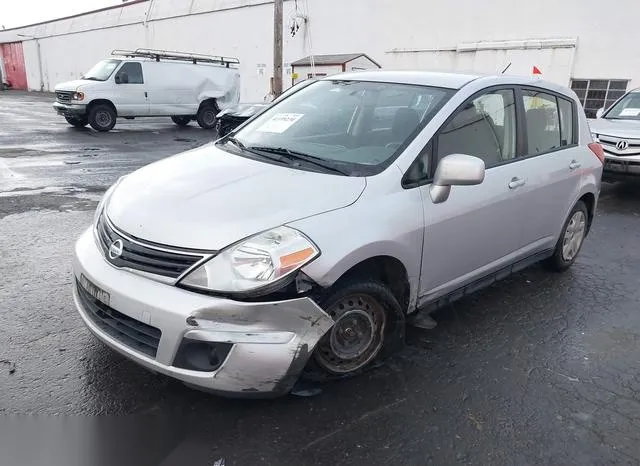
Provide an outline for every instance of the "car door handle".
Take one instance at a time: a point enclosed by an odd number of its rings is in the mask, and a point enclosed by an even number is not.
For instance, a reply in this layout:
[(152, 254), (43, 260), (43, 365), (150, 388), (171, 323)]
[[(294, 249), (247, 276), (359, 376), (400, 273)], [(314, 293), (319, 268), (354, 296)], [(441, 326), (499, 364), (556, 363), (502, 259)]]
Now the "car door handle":
[(526, 184), (526, 180), (524, 178), (514, 177), (513, 177), (507, 186), (511, 189), (516, 189), (516, 188), (524, 186)]
[(569, 165), (570, 170), (574, 170), (581, 167), (581, 163), (577, 162), (576, 160), (572, 160), (570, 164)]

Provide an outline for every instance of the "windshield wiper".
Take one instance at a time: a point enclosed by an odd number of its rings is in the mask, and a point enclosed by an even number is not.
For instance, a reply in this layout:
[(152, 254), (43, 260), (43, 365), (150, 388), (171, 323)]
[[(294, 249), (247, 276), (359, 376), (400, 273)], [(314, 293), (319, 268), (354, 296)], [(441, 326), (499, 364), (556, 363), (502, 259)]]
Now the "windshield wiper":
[(235, 145), (242, 150), (247, 150), (246, 146), (240, 141), (234, 137), (228, 137), (225, 142), (229, 142)]
[(349, 172), (346, 171), (337, 167), (332, 163), (323, 159), (299, 152), (291, 150), (287, 148), (281, 147), (255, 146), (250, 146), (249, 150), (271, 153), (284, 156), (290, 160), (304, 161), (310, 164), (315, 165), (324, 169), (330, 171), (344, 175), (349, 176)]

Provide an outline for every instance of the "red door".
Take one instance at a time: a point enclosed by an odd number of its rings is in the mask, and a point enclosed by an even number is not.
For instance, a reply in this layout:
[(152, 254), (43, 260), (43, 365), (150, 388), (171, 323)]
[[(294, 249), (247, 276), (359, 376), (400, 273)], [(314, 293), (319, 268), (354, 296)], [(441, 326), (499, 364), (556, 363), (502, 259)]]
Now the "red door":
[(25, 64), (23, 52), (22, 42), (15, 42), (9, 43), (0, 44), (0, 54), (3, 58), (5, 74), (7, 75), (3, 77), (3, 81), (9, 83), (12, 89), (27, 90), (27, 81)]

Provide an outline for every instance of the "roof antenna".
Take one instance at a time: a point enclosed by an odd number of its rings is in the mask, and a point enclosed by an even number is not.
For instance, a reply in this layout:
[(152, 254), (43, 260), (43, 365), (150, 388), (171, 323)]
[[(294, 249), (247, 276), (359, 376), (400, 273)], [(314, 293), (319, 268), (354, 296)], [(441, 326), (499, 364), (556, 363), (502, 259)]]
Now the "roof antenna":
[(511, 61), (503, 70), (501, 73), (502, 74), (504, 74), (510, 67), (512, 63)]

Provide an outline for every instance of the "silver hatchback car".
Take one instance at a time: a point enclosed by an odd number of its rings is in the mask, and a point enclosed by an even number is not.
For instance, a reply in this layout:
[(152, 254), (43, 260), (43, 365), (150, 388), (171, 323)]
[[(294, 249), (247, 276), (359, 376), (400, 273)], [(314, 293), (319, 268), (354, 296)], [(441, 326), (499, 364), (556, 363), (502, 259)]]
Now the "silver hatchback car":
[(288, 393), (299, 378), (326, 379), (355, 375), (403, 345), (405, 323), (538, 261), (559, 272), (573, 264), (592, 223), (599, 194), (604, 156), (601, 145), (593, 142), (582, 108), (572, 90), (527, 77), (482, 77), (456, 74), (375, 71), (343, 74), (303, 85), (216, 142), (152, 164), (122, 178), (107, 191), (96, 212), (94, 224), (80, 237), (74, 250), (75, 302), (85, 324), (101, 341), (146, 368), (214, 392), (241, 395), (274, 396)]

